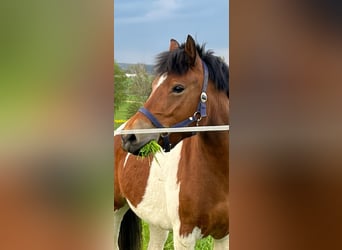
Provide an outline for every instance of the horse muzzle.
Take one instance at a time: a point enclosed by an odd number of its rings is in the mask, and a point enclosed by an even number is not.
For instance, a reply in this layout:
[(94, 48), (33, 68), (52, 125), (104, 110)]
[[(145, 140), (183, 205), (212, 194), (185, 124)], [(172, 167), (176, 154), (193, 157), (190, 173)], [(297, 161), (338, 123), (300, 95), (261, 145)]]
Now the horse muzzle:
[(159, 137), (159, 135), (157, 134), (127, 134), (121, 136), (122, 144), (122, 148), (126, 151), (135, 155), (138, 155), (141, 148), (152, 140), (154, 140), (158, 141)]

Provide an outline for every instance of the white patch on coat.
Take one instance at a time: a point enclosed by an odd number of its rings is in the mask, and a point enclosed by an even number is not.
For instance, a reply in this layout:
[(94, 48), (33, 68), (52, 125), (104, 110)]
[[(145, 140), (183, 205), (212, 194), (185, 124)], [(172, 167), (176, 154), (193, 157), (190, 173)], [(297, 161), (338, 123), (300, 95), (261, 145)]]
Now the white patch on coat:
[(168, 75), (167, 73), (163, 73), (158, 80), (156, 87), (157, 88), (164, 83), (165, 80), (167, 79)]
[(164, 249), (164, 245), (167, 239), (168, 233), (170, 233), (166, 230), (160, 228), (160, 227), (152, 225), (149, 225), (150, 238), (148, 244), (148, 250), (162, 250)]
[(170, 151), (172, 152), (164, 153), (156, 153), (157, 162), (154, 158), (150, 167), (150, 173), (147, 181), (147, 185), (145, 191), (142, 201), (135, 207), (127, 200), (131, 208), (137, 215), (148, 223), (166, 230), (172, 230), (174, 223), (179, 224), (179, 217), (178, 213), (179, 203), (179, 192), (180, 186), (177, 180), (178, 165), (180, 158), (180, 154), (182, 147), (182, 141), (176, 145), (176, 147)]
[(129, 157), (131, 154), (129, 153), (128, 152), (125, 158), (124, 165), (123, 163), (123, 168), (125, 168), (127, 162)]
[(123, 218), (126, 212), (127, 212), (129, 208), (126, 204), (125, 206), (119, 209), (114, 211), (114, 250), (119, 250), (118, 242), (120, 230), (120, 226)]
[(122, 131), (126, 125), (127, 121), (125, 122), (116, 129), (115, 131)]
[(227, 235), (227, 236), (223, 238), (218, 240), (214, 239), (214, 248), (212, 249), (217, 250), (229, 250), (229, 235)]
[(167, 73), (163, 73), (159, 78), (156, 85), (154, 85), (154, 88), (153, 86), (152, 91), (149, 98), (152, 96), (153, 96), (153, 95), (158, 88), (160, 86), (164, 83), (168, 76)]
[[(195, 227), (191, 233), (189, 235), (185, 236), (180, 236), (174, 233), (174, 248), (177, 249), (194, 249), (197, 240), (202, 238), (203, 236), (201, 232), (201, 229), (197, 227)], [(179, 230), (178, 231), (179, 233)]]

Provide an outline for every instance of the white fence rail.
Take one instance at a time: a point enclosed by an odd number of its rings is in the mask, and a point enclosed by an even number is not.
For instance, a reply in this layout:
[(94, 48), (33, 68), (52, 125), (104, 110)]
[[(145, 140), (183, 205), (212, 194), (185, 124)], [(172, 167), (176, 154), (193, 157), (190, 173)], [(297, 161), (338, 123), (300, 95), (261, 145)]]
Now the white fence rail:
[(202, 126), (190, 127), (170, 128), (161, 128), (143, 129), (123, 130), (118, 130), (114, 131), (114, 136), (118, 135), (129, 134), (157, 134), (166, 133), (193, 132), (215, 131), (229, 131), (229, 125), (221, 125), (217, 126)]

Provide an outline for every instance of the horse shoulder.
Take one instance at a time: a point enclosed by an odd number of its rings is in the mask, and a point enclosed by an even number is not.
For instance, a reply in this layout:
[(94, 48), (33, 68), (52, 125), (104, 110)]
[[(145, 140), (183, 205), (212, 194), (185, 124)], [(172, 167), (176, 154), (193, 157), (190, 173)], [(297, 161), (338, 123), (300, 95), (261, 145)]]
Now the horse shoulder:
[(144, 158), (140, 158), (124, 151), (121, 146), (121, 138), (114, 138), (115, 164), (115, 186), (119, 191), (121, 196), (129, 200), (132, 205), (136, 206), (142, 201), (145, 191), (150, 170), (151, 157)]

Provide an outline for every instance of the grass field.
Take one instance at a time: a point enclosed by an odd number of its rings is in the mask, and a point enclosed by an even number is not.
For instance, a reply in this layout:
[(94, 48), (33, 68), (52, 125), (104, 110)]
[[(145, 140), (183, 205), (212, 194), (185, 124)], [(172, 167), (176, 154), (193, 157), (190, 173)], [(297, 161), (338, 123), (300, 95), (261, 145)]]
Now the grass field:
[[(121, 125), (123, 123), (116, 123), (115, 120), (124, 120), (127, 118), (125, 117), (127, 106), (128, 108), (128, 103), (126, 103), (121, 106), (119, 110), (115, 110), (114, 117), (114, 129), (115, 129)], [(197, 242), (195, 250), (211, 250), (212, 248), (213, 240), (211, 237), (207, 237)], [(148, 225), (145, 223), (143, 223), (143, 250), (146, 250), (147, 248), (148, 243), (149, 239), (149, 234)], [(171, 232), (164, 247), (164, 250), (173, 250), (172, 232)]]
[(120, 122), (121, 123), (116, 123), (115, 121), (118, 120), (126, 120), (126, 111), (128, 107), (129, 103), (125, 103), (121, 105), (119, 109), (117, 109), (114, 111), (114, 129), (118, 128), (122, 123)]

